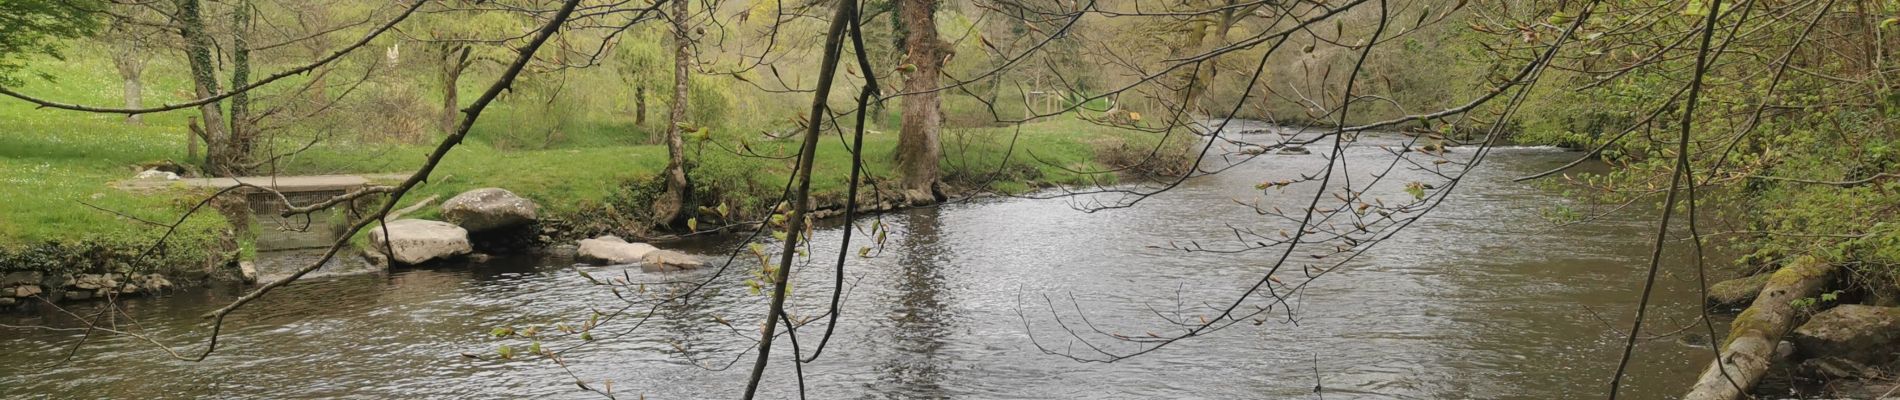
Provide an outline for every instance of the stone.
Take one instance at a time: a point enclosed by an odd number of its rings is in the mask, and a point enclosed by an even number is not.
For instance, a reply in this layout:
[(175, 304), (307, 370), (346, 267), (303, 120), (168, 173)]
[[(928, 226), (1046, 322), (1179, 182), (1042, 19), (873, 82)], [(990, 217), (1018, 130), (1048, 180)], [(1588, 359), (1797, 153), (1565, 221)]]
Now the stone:
[(125, 284), (119, 288), (119, 293), (126, 294), (139, 292), (141, 289), (139, 285), (133, 284)]
[(1311, 153), (1310, 151), (1302, 146), (1286, 146), (1279, 149), (1275, 154), (1284, 155), (1306, 155)]
[(180, 176), (176, 173), (167, 171), (162, 171), (154, 169), (143, 171), (136, 175), (136, 179), (143, 180), (179, 180)]
[(1773, 274), (1760, 274), (1753, 276), (1723, 281), (1712, 285), (1708, 288), (1708, 303), (1715, 306), (1734, 308), (1745, 307), (1753, 301), (1765, 285), (1768, 279)]
[(8, 297), (0, 297), (0, 306), (11, 306), (19, 303), (16, 299)]
[(616, 236), (609, 235), (593, 239), (581, 240), (575, 256), (580, 261), (593, 264), (613, 265), (638, 263), (650, 253), (658, 250), (655, 246), (643, 243), (630, 243)]
[(175, 285), (162, 275), (154, 273), (149, 274), (138, 280), (144, 288), (155, 291), (166, 289)]
[(642, 269), (648, 271), (673, 271), (699, 268), (705, 266), (705, 262), (696, 257), (680, 252), (668, 250), (654, 250), (641, 258)]
[(257, 281), (258, 277), (258, 272), (255, 263), (251, 261), (239, 261), (239, 267), (240, 275), (243, 280), (248, 283), (253, 283)]
[(471, 253), (472, 249), (466, 229), (447, 222), (415, 219), (400, 219), (383, 226), (370, 228), (371, 252), (394, 252), (388, 255), (396, 262), (411, 265), (415, 265), (434, 260), (446, 259)]
[(1270, 150), (1266, 147), (1249, 145), (1241, 148), (1240, 150), (1240, 154), (1247, 155), (1259, 155), (1267, 153)]
[(102, 276), (94, 274), (79, 274), (72, 281), (71, 286), (75, 288), (87, 290), (95, 290), (104, 287), (104, 280)]
[(481, 232), (501, 228), (513, 227), (533, 222), (537, 219), (538, 205), (532, 201), (500, 188), (481, 188), (462, 193), (442, 203), (442, 215), (448, 221), (456, 224), (472, 232)]
[(41, 272), (33, 271), (20, 271), (8, 273), (0, 277), (0, 286), (27, 285), (37, 285), (43, 280), (44, 276)]
[(89, 299), (93, 296), (93, 292), (88, 290), (70, 290), (65, 292), (64, 298), (68, 300), (85, 300)]
[(11, 293), (12, 297), (18, 297), (23, 298), (32, 297), (44, 293), (41, 287), (37, 285), (25, 285), (13, 288)]
[(467, 257), (470, 262), (479, 263), (485, 263), (490, 261), (494, 258), (490, 255), (485, 253), (472, 253)]
[(1834, 307), (1813, 316), (1804, 324), (1794, 330), (1792, 340), (1797, 350), (1808, 358), (1833, 358), (1865, 364), (1879, 364), (1893, 359), (1893, 352), (1900, 343), (1900, 308), (1881, 307), (1853, 304), (1847, 304)]
[(1867, 378), (1875, 376), (1877, 372), (1868, 366), (1855, 361), (1834, 357), (1822, 357), (1803, 361), (1798, 368), (1802, 375), (1829, 379), (1840, 378)]

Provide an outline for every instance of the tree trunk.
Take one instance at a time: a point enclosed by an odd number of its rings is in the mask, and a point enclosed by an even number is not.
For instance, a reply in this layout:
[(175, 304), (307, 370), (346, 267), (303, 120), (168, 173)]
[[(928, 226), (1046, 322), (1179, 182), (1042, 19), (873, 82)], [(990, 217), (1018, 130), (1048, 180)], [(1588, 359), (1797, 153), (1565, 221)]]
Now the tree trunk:
[(635, 125), (640, 126), (644, 125), (647, 113), (646, 88), (644, 84), (640, 84), (636, 86), (635, 95)]
[(938, 37), (934, 19), (939, 0), (901, 0), (899, 12), (908, 33), (904, 43), (908, 52), (904, 62), (909, 72), (905, 79), (903, 91), (912, 94), (902, 98), (903, 113), (897, 150), (894, 154), (902, 178), (901, 185), (907, 200), (914, 204), (934, 202), (939, 198), (936, 188), (940, 173), (939, 169), (940, 143), (938, 139), (942, 121), (939, 93), (935, 92), (939, 85), (945, 46)]
[(663, 173), (665, 181), (665, 190), (653, 204), (654, 216), (653, 222), (660, 225), (672, 225), (681, 217), (688, 188), (681, 125), (686, 124), (690, 76), (691, 48), (688, 28), (685, 19), (689, 11), (689, 1), (675, 1), (673, 5), (674, 37), (674, 86), (671, 110), (664, 140), (668, 150), (668, 164)]
[[(142, 79), (142, 74), (146, 61), (143, 51), (134, 38), (122, 37), (113, 43), (112, 57), (116, 68), (123, 82), (123, 98), (125, 108), (143, 108), (142, 101), (143, 84)], [(131, 125), (143, 125), (142, 116), (138, 114), (127, 115), (125, 122)]]
[(1814, 296), (1827, 282), (1837, 267), (1812, 256), (1804, 256), (1775, 272), (1750, 307), (1742, 312), (1731, 324), (1730, 334), (1717, 359), (1712, 361), (1683, 400), (1729, 400), (1742, 398), (1766, 373), (1776, 347), (1783, 335), (1794, 326), (1798, 310), (1791, 304), (1796, 300)]
[[(216, 95), (219, 91), (210, 49), (210, 41), (204, 29), (199, 0), (176, 0), (181, 37), (184, 41), (186, 53), (196, 96), (201, 99)], [(231, 176), (231, 172), (221, 161), (223, 148), (225, 120), (218, 102), (211, 102), (198, 107), (204, 122), (206, 145), (205, 172), (219, 176)]]
[(469, 65), (471, 47), (466, 45), (460, 45), (447, 49), (441, 56), (441, 82), (443, 93), (443, 101), (439, 117), (439, 129), (444, 135), (451, 134), (456, 130), (459, 111), (459, 79)]
[[(230, 98), (229, 134), (228, 147), (225, 153), (225, 167), (232, 175), (243, 175), (249, 169), (256, 135), (252, 130), (249, 92), (238, 92)], [(233, 31), (231, 87), (235, 90), (250, 84), (250, 49), (248, 45), (248, 38), (252, 25), (252, 9), (249, 1), (241, 1), (233, 11), (232, 24)]]
[(201, 126), (197, 117), (188, 117), (187, 157), (187, 161), (198, 159), (200, 155), (200, 145), (206, 134)]

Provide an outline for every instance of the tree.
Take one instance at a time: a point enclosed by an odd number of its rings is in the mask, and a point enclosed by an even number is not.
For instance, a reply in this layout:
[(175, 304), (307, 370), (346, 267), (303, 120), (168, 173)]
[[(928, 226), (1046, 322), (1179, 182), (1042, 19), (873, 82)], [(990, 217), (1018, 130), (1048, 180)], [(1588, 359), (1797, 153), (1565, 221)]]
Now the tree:
[(692, 61), (691, 32), (687, 21), (690, 9), (688, 1), (674, 1), (672, 5), (672, 23), (674, 59), (674, 84), (671, 107), (664, 142), (668, 148), (668, 164), (662, 173), (665, 187), (660, 197), (655, 200), (653, 206), (654, 221), (663, 225), (670, 225), (681, 217), (688, 191), (688, 181), (685, 166), (682, 131), (689, 123), (687, 119), (688, 96), (690, 79), (690, 66)]
[(894, 154), (898, 170), (902, 177), (902, 190), (911, 203), (932, 203), (941, 196), (937, 188), (941, 147), (938, 139), (943, 119), (940, 107), (940, 97), (937, 91), (950, 46), (938, 37), (934, 15), (938, 7), (938, 0), (899, 0), (896, 9), (907, 33), (903, 43), (907, 54), (898, 70), (905, 73), (903, 105), (903, 115), (898, 146)]
[[(212, 45), (202, 17), (202, 3), (198, 0), (175, 0), (176, 9), (174, 17), (178, 23), (179, 33), (184, 42), (186, 55), (195, 94), (199, 98), (211, 98), (220, 93), (211, 51)], [(224, 115), (218, 101), (212, 101), (198, 106), (203, 122), (202, 131), (195, 132), (206, 145), (205, 170), (213, 175), (229, 176), (241, 174), (241, 167), (242, 159), (228, 153), (232, 147), (226, 144), (228, 140)]]
[(499, 36), (523, 28), (520, 20), (507, 13), (484, 12), (471, 8), (456, 8), (455, 5), (471, 5), (466, 1), (443, 2), (445, 7), (423, 15), (416, 22), (427, 35), (418, 39), (433, 64), (441, 96), (441, 104), (436, 123), (439, 131), (445, 134), (454, 132), (460, 113), (460, 82), (475, 62), (487, 59), (500, 59), (508, 57), (506, 49), (482, 43), (494, 40), (488, 36)]
[(642, 34), (623, 39), (615, 49), (619, 64), (618, 71), (623, 81), (633, 86), (634, 113), (635, 125), (644, 125), (647, 114), (647, 92), (649, 87), (660, 83), (663, 77), (661, 50), (655, 45), (652, 37)]
[[(144, 86), (143, 73), (151, 56), (150, 52), (153, 44), (147, 42), (157, 34), (137, 21), (133, 21), (131, 16), (117, 18), (113, 18), (107, 30), (103, 32), (100, 39), (105, 41), (114, 65), (122, 80), (123, 97), (125, 108), (142, 108)], [(125, 122), (132, 125), (142, 125), (142, 115), (133, 114), (126, 117)], [(138, 13), (143, 10), (134, 10), (130, 13)]]

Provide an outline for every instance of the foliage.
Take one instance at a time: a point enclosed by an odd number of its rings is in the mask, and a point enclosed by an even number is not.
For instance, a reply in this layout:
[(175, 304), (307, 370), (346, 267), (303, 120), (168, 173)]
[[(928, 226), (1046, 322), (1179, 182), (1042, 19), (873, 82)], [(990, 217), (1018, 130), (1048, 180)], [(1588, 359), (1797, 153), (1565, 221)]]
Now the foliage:
[[(0, 85), (13, 86), (20, 84), (19, 78), (13, 75), (21, 69), (25, 60), (33, 55), (60, 56), (61, 39), (82, 37), (91, 34), (100, 26), (96, 11), (105, 6), (101, 0), (0, 0), (0, 24), (5, 26), (5, 33), (0, 35)], [(41, 75), (50, 80), (51, 75)]]

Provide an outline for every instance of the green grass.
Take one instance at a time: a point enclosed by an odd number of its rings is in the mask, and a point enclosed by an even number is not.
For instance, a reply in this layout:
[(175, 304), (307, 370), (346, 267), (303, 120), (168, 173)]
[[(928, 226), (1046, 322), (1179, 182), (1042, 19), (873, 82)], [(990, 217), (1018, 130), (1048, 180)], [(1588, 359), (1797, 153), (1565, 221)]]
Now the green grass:
[[(0, 254), (24, 254), (33, 246), (110, 244), (120, 248), (140, 248), (155, 241), (160, 230), (142, 220), (169, 224), (207, 194), (179, 189), (139, 194), (115, 188), (114, 182), (132, 178), (137, 164), (163, 160), (185, 161), (185, 121), (195, 110), (147, 115), (145, 126), (127, 125), (117, 116), (36, 108), (25, 102), (0, 99), (0, 172), (9, 184), (0, 194)], [(544, 113), (548, 106), (527, 96), (500, 101), (476, 124), (467, 141), (447, 156), (428, 182), (404, 198), (402, 206), (432, 196), (448, 197), (478, 187), (502, 187), (537, 201), (549, 217), (587, 223), (592, 230), (621, 230), (637, 225), (666, 160), (665, 147), (643, 144), (663, 126), (665, 104), (650, 104), (648, 123), (637, 127), (625, 111), (627, 99), (602, 99), (600, 103), (561, 99), (562, 113)], [(1113, 183), (1113, 174), (1081, 174), (1070, 170), (1103, 170), (1102, 156), (1127, 146), (1142, 149), (1154, 139), (1131, 131), (1102, 127), (1068, 117), (1016, 127), (947, 129), (944, 133), (944, 176), (951, 185), (1015, 192), (1056, 184)], [(756, 111), (714, 124), (706, 141), (688, 141), (696, 199), (704, 206), (722, 202), (748, 214), (775, 204), (791, 170), (791, 160), (738, 156), (729, 151), (745, 146), (761, 154), (784, 156), (794, 152), (798, 139), (765, 139), (758, 128), (739, 124), (786, 124), (785, 119)], [(282, 157), (263, 172), (283, 175), (408, 173), (418, 168), (440, 135), (431, 133), (407, 142), (374, 136), (375, 132), (344, 133), (304, 151)], [(59, 101), (101, 105), (119, 104), (119, 80), (106, 60), (94, 55), (34, 63), (34, 68), (59, 76), (57, 82), (35, 82), (23, 91)], [(846, 139), (830, 132), (822, 139), (812, 185), (818, 204), (834, 204), (844, 197), (850, 171)], [(890, 182), (897, 133), (892, 126), (867, 133), (864, 157), (868, 182)], [(147, 105), (176, 101), (186, 94), (182, 69), (158, 59), (147, 73)], [(171, 240), (178, 246), (211, 248), (229, 224), (209, 210), (189, 218)], [(749, 109), (783, 99), (761, 97), (735, 99)], [(299, 140), (279, 140), (277, 149), (301, 147)], [(308, 134), (321, 128), (292, 126), (292, 134)], [(432, 208), (414, 216), (433, 218)]]

